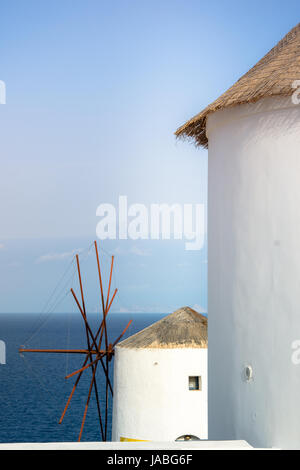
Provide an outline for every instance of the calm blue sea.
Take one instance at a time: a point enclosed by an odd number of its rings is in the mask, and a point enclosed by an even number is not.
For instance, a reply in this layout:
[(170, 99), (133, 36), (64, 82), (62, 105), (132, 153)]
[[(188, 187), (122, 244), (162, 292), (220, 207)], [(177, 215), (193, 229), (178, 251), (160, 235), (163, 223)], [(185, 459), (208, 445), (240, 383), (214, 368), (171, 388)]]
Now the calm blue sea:
[[(25, 347), (38, 348), (86, 348), (85, 332), (82, 320), (78, 314), (62, 314), (54, 313), (48, 319), (45, 315), (31, 314), (0, 314), (0, 339), (6, 343), (6, 365), (0, 365), (0, 442), (32, 442), (77, 441), (91, 378), (91, 369), (84, 372), (62, 424), (57, 424), (76, 378), (65, 379), (66, 375), (81, 367), (84, 357), (80, 355), (73, 355), (25, 353), (22, 358), (17, 350), (28, 340)], [(109, 341), (114, 342), (131, 318), (133, 322), (123, 338), (130, 336), (163, 317), (165, 315), (153, 314), (112, 314), (109, 318)], [(81, 441), (92, 441), (101, 440), (96, 404), (93, 392)], [(105, 395), (103, 392), (104, 376), (99, 365), (97, 379), (103, 408)], [(99, 322), (99, 317), (95, 314), (89, 314), (89, 320), (95, 331)], [(110, 397), (109, 414), (108, 439), (111, 439), (112, 401)], [(113, 381), (113, 361), (112, 359), (110, 374)]]

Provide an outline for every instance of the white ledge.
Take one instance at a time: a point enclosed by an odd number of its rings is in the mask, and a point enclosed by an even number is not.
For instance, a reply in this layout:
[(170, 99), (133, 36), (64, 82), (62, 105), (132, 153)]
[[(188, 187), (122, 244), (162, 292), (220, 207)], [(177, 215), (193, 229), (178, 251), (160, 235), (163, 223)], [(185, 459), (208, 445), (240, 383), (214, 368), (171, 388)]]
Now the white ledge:
[(250, 450), (254, 448), (247, 443), (248, 442), (242, 440), (226, 441), (218, 441), (202, 440), (204, 441), (182, 442), (79, 442), (38, 443), (14, 443), (0, 444), (0, 450)]

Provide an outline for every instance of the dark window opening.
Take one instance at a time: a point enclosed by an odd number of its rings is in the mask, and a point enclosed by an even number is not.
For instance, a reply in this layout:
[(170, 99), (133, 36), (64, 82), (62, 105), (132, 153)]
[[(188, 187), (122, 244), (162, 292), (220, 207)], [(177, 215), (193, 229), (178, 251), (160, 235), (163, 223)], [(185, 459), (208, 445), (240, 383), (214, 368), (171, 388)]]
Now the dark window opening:
[(202, 383), (201, 376), (189, 376), (189, 390), (202, 390)]

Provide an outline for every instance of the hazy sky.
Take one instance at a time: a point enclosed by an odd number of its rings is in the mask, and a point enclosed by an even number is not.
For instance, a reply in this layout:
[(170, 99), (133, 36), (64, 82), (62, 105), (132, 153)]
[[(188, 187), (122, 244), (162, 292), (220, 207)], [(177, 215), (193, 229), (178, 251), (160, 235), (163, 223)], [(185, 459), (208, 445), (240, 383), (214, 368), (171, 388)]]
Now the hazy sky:
[[(70, 261), (74, 250), (88, 247), (95, 237), (97, 205), (104, 202), (117, 204), (119, 195), (127, 195), (129, 203), (206, 203), (207, 152), (184, 142), (176, 142), (173, 133), (176, 128), (216, 98), (253, 65), (300, 20), (300, 5), (298, 1), (272, 1), (232, 1), (170, 0), (116, 0), (112, 2), (98, 0), (0, 1), (0, 79), (6, 82), (8, 103), (0, 106), (0, 312), (39, 311)], [(183, 305), (198, 305), (206, 309), (206, 247), (200, 252), (186, 252), (181, 241), (120, 241), (104, 242), (103, 248), (115, 253), (119, 271), (118, 286), (121, 292), (115, 311), (167, 311)], [(97, 304), (96, 293), (91, 291), (91, 310)], [(86, 265), (90, 276), (93, 280), (93, 268)]]

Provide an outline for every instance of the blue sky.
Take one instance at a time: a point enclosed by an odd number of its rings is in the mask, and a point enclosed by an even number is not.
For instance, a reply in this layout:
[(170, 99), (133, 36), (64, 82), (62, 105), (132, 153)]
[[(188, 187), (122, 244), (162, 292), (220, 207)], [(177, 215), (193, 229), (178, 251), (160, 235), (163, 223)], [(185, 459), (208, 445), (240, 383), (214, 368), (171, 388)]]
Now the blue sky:
[[(7, 89), (7, 104), (0, 106), (0, 312), (39, 312), (68, 263), (74, 250), (88, 247), (95, 237), (97, 205), (104, 202), (117, 204), (119, 195), (127, 195), (129, 203), (206, 203), (207, 152), (184, 142), (176, 142), (173, 133), (177, 127), (199, 111), (229, 87), (258, 60), (300, 20), (300, 4), (295, 1), (270, 1), (257, 2), (180, 0), (149, 1), (119, 0), (110, 3), (100, 0), (14, 1), (0, 3), (0, 79), (5, 81)], [(155, 311), (166, 312), (183, 305), (199, 305), (206, 309), (206, 245), (201, 252), (186, 252), (181, 241), (117, 241), (103, 241), (103, 249), (116, 253), (120, 298), (114, 310)], [(91, 288), (89, 308), (94, 309), (97, 302), (96, 294)], [(93, 286), (93, 267), (88, 265), (89, 285)], [(69, 310), (69, 305), (61, 305), (60, 309)]]

